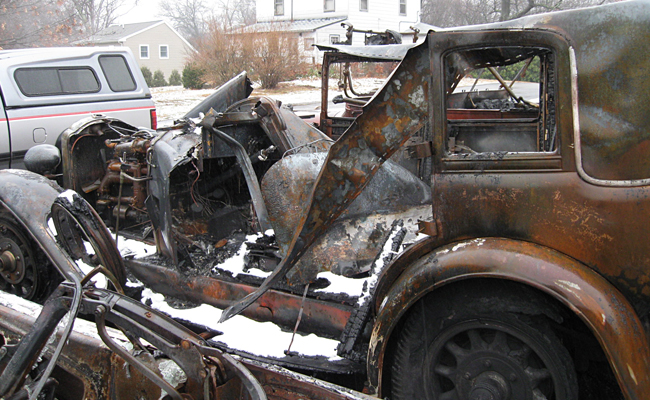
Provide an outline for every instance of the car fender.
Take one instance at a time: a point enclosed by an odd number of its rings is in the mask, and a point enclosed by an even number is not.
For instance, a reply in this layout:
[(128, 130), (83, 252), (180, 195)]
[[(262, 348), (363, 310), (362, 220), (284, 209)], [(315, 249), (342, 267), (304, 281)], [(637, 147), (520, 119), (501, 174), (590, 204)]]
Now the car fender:
[[(382, 370), (386, 347), (394, 328), (407, 310), (426, 294), (448, 283), (470, 278), (495, 278), (512, 280), (535, 288), (551, 296), (566, 306), (587, 325), (599, 342), (607, 357), (626, 399), (642, 399), (650, 390), (650, 350), (643, 326), (632, 306), (622, 294), (604, 278), (583, 264), (552, 249), (527, 242), (500, 238), (482, 238), (447, 244), (432, 251), (408, 265), (387, 290), (380, 291), (381, 298), (377, 299), (376, 318), (370, 339), (367, 365), (370, 392), (381, 393)], [(421, 248), (430, 248), (431, 244), (426, 242), (415, 245)], [(393, 267), (400, 268), (399, 259)]]

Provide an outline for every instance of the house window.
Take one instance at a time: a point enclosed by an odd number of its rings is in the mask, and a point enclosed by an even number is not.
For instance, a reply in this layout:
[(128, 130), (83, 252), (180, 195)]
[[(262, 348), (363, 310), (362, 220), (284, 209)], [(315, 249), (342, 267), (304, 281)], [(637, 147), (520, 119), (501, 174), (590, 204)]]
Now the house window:
[[(544, 153), (553, 156), (558, 148), (554, 117), (553, 64), (553, 54), (549, 49), (533, 47), (502, 47), (496, 48), (483, 47), (474, 49), (465, 49), (448, 54), (445, 58), (447, 97), (447, 141), (445, 151), (449, 158), (465, 162), (470, 159), (489, 161), (496, 158), (502, 161), (525, 153)], [(507, 83), (508, 89), (502, 89), (497, 83), (488, 91), (484, 83), (483, 89), (467, 90), (479, 79), (501, 80)]]
[(275, 0), (274, 5), (274, 15), (276, 16), (280, 16), (284, 15), (284, 0)]
[(406, 4), (406, 0), (399, 0), (399, 14), (405, 16), (407, 13)]
[(167, 59), (169, 58), (169, 54), (168, 45), (160, 45), (159, 48), (159, 58), (162, 59)]
[(340, 35), (336, 34), (331, 34), (330, 37), (330, 43), (332, 44), (336, 44), (340, 43)]
[(335, 11), (335, 0), (324, 0), (324, 12), (331, 12)]
[(149, 59), (149, 45), (140, 45), (140, 59)]
[(359, 7), (360, 11), (365, 12), (369, 11), (368, 10), (368, 0), (360, 0), (359, 5)]

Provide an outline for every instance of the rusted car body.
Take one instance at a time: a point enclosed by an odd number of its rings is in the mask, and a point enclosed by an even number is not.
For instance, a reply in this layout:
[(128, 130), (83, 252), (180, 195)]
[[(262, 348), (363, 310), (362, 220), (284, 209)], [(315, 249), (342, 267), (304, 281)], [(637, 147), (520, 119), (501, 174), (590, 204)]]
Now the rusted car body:
[[(410, 48), (391, 76), (336, 142), (270, 99), (251, 97), (244, 75), (225, 85), (212, 110), (204, 110), (200, 121), (186, 120), (157, 133), (139, 131), (119, 121), (104, 118), (84, 121), (63, 134), (61, 176), (44, 161), (41, 172), (80, 193), (106, 223), (124, 235), (155, 242), (157, 254), (120, 260), (101, 233), (96, 253), (114, 256), (84, 258), (104, 267), (120, 285), (128, 273), (146, 286), (169, 297), (223, 308), (222, 321), (241, 313), (257, 321), (271, 321), (287, 329), (338, 339), (338, 361), (325, 361), (288, 353), (284, 358), (263, 361), (314, 372), (363, 373), (366, 394), (394, 399), (554, 399), (605, 398), (644, 399), (650, 391), (650, 248), (646, 237), (650, 204), (648, 113), (639, 112), (649, 86), (650, 2), (632, 1), (593, 8), (532, 16), (503, 23), (430, 32), (423, 44)], [(5, 241), (28, 243), (16, 227), (19, 221), (36, 239), (45, 222), (35, 224), (28, 210), (38, 207), (43, 219), (60, 217), (50, 210), (52, 198), (32, 207), (18, 187), (0, 189), (0, 199), (17, 222), (4, 222)], [(362, 292), (346, 295), (327, 292), (324, 271), (365, 284)], [(240, 274), (229, 273), (218, 266), (230, 250), (245, 243), (249, 247)], [(70, 263), (54, 259), (56, 240), (36, 242), (69, 282)], [(499, 92), (477, 90), (485, 70), (499, 83)], [(3, 253), (14, 269), (24, 265), (14, 261), (22, 247), (11, 243)], [(274, 232), (250, 244), (241, 232)], [(13, 283), (16, 294), (41, 292)], [(253, 268), (267, 272), (261, 279), (245, 274)], [(56, 232), (75, 232), (59, 221)], [(522, 93), (523, 86), (532, 87), (532, 95)], [(417, 232), (428, 236), (416, 242)]]
[[(338, 138), (351, 124), (354, 119), (362, 112), (364, 106), (374, 93), (360, 93), (356, 90), (352, 73), (355, 65), (372, 66), (384, 65), (384, 69), (389, 73), (399, 61), (403, 59), (406, 53), (415, 44), (386, 44), (362, 46), (354, 46), (342, 44), (336, 45), (317, 45), (318, 49), (323, 52), (323, 65), (321, 73), (321, 101), (320, 114), (317, 124), (320, 130), (329, 136)], [(342, 93), (333, 99), (334, 103), (344, 103), (346, 107), (343, 115), (334, 115), (329, 109), (329, 89), (331, 81), (337, 75)]]

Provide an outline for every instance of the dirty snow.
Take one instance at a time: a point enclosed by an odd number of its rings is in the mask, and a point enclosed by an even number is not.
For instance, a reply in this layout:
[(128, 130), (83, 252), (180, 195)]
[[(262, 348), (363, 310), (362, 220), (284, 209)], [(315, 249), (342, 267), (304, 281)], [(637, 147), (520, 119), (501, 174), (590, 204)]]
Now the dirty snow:
[[(223, 343), (230, 348), (242, 350), (257, 355), (278, 358), (283, 358), (291, 340), (292, 333), (283, 331), (276, 325), (269, 322), (261, 323), (239, 315), (232, 318), (222, 323), (218, 323), (221, 316), (222, 310), (212, 306), (204, 304), (192, 309), (174, 309), (166, 303), (163, 296), (146, 288), (143, 292), (143, 301), (151, 299), (152, 307), (173, 317), (201, 324), (224, 334), (216, 337), (212, 340)], [(332, 360), (341, 359), (336, 354), (336, 348), (338, 341), (319, 337), (312, 334), (305, 336), (297, 334), (292, 345), (291, 350), (307, 356), (324, 356)]]
[(156, 250), (155, 245), (151, 245), (140, 241), (126, 238), (122, 236), (119, 236), (117, 242), (117, 246), (120, 253), (123, 257), (130, 257), (132, 256), (137, 258), (146, 257), (144, 256), (155, 254)]
[[(243, 268), (245, 264), (244, 258), (247, 252), (247, 247), (246, 243), (255, 243), (257, 239), (261, 238), (263, 236), (261, 233), (256, 235), (250, 235), (246, 236), (246, 240), (242, 243), (236, 254), (213, 267), (213, 270), (217, 269), (230, 272), (234, 276), (244, 273)], [(244, 274), (265, 278), (271, 273), (255, 268), (250, 268)], [(268, 229), (267, 233), (271, 233), (267, 236), (273, 236), (273, 231)]]
[(316, 292), (324, 292), (338, 294), (347, 294), (354, 297), (361, 295), (365, 283), (368, 279), (354, 279), (335, 274), (328, 271), (318, 273), (317, 278), (322, 278), (327, 279), (331, 284), (325, 288), (316, 290)]

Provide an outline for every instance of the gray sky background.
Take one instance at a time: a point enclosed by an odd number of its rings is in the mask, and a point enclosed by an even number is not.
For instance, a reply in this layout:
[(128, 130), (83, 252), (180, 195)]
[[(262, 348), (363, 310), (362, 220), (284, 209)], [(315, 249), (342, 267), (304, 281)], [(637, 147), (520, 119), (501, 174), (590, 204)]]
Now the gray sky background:
[(131, 2), (126, 3), (119, 9), (118, 14), (124, 14), (118, 18), (116, 22), (120, 24), (124, 24), (140, 22), (144, 22), (163, 19), (165, 19), (158, 15), (159, 11), (158, 4), (159, 0), (139, 0), (137, 7)]

